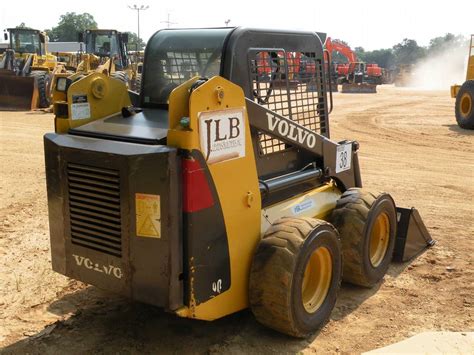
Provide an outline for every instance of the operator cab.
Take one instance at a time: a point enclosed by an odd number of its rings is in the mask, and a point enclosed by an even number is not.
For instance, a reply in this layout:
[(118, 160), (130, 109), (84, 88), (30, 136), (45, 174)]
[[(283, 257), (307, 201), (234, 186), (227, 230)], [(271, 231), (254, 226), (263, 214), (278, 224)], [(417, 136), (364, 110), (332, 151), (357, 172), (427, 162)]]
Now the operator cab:
[(86, 30), (84, 34), (80, 33), (79, 36), (79, 42), (85, 42), (85, 51), (86, 53), (95, 55), (105, 61), (105, 60), (112, 57), (118, 70), (122, 70), (123, 68), (127, 67), (128, 63), (127, 49), (126, 45), (128, 41), (128, 34), (123, 34), (114, 30)]
[(45, 55), (45, 49), (44, 45), (45, 41), (45, 35), (38, 30), (18, 28), (8, 28), (4, 34), (5, 40), (10, 40), (10, 48), (16, 52), (21, 54), (26, 53), (41, 55)]

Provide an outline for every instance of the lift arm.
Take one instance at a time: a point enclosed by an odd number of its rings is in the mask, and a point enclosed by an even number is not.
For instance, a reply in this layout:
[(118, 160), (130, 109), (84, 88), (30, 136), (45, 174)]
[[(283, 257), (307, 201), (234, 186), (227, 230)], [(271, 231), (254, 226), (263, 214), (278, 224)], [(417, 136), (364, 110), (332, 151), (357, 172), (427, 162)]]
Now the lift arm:
[(362, 187), (357, 151), (358, 149), (358, 143), (354, 141), (345, 141), (337, 143), (305, 127), (286, 117), (280, 115), (246, 98), (246, 103), (250, 125), (260, 131), (268, 135), (307, 152), (322, 160), (323, 164), (322, 171), (325, 176), (335, 179), (344, 190), (353, 187)]

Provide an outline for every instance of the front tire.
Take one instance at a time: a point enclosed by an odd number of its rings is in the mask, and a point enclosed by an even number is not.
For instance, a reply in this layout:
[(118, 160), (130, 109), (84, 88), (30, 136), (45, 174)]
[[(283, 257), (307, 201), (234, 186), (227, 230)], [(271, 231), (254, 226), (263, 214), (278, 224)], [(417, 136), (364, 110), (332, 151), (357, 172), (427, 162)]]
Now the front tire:
[(461, 87), (456, 97), (455, 108), (455, 114), (457, 123), (461, 128), (468, 129), (474, 129), (474, 80), (467, 80)]
[(286, 334), (296, 337), (305, 337), (322, 327), (327, 321), (335, 304), (337, 295), (340, 285), (342, 268), (340, 243), (337, 231), (332, 225), (325, 221), (309, 218), (281, 218), (274, 223), (264, 235), (256, 251), (251, 268), (249, 288), (249, 298), (252, 311), (258, 321), (266, 326)]
[(48, 72), (44, 71), (31, 71), (30, 76), (34, 77), (36, 81), (38, 89), (39, 99), (39, 108), (48, 108), (50, 105), (50, 94), (51, 78)]
[(397, 223), (395, 203), (389, 194), (384, 193), (374, 194), (361, 188), (351, 188), (343, 193), (331, 215), (330, 220), (340, 233), (341, 238), (343, 261), (343, 281), (366, 287), (372, 287), (382, 279), (386, 273), (390, 264), (395, 244)]

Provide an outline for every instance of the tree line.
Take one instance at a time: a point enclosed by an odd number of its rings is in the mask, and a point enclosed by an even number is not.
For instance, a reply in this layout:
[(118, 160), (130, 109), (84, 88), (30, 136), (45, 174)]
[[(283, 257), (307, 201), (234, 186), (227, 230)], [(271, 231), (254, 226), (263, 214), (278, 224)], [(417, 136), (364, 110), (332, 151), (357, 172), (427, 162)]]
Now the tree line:
[[(369, 63), (375, 63), (384, 68), (391, 69), (403, 65), (414, 64), (420, 60), (437, 54), (449, 49), (454, 49), (465, 45), (467, 40), (464, 36), (448, 33), (442, 36), (431, 39), (428, 46), (419, 46), (416, 40), (407, 38), (390, 48), (367, 51), (362, 47), (355, 47), (354, 51), (361, 61)], [(73, 42), (77, 41), (77, 32), (83, 32), (87, 29), (97, 29), (98, 25), (94, 18), (91, 14), (87, 13), (78, 14), (74, 12), (68, 12), (60, 16), (58, 24), (50, 29), (45, 30), (51, 42)], [(145, 49), (145, 42), (134, 33), (129, 31), (129, 47), (134, 49), (137, 44), (140, 50)], [(333, 53), (333, 60), (346, 63), (347, 59), (339, 53)], [(24, 23), (23, 23), (16, 27), (28, 28)]]

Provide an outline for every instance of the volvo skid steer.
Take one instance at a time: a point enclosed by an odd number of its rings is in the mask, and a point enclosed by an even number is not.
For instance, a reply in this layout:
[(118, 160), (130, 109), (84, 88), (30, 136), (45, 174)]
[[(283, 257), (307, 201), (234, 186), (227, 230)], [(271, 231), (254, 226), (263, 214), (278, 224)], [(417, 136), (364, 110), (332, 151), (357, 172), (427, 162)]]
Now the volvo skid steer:
[[(260, 323), (284, 333), (304, 338), (325, 324), (334, 306), (341, 280), (370, 288), (382, 279), (392, 259), (406, 260), (432, 241), (416, 210), (397, 208), (389, 194), (370, 192), (362, 188), (358, 159), (358, 143), (349, 140), (338, 142), (330, 140), (328, 116), (333, 101), (327, 94), (323, 47), (324, 35), (316, 33), (235, 28), (162, 30), (153, 35), (146, 48), (140, 97), (133, 95), (131, 106), (124, 86), (99, 89), (100, 75), (89, 86), (72, 84), (67, 88), (69, 110), (77, 116), (56, 116), (56, 132), (44, 136), (53, 270), (70, 277), (157, 306), (183, 317), (213, 320), (249, 307)], [(313, 64), (315, 70), (301, 78), (296, 88), (289, 82), (289, 53)], [(270, 65), (271, 71), (261, 69), (259, 65)], [(271, 58), (266, 64), (259, 59), (263, 56)]]

